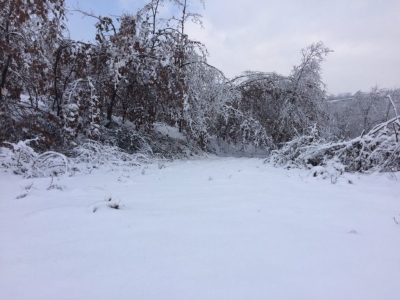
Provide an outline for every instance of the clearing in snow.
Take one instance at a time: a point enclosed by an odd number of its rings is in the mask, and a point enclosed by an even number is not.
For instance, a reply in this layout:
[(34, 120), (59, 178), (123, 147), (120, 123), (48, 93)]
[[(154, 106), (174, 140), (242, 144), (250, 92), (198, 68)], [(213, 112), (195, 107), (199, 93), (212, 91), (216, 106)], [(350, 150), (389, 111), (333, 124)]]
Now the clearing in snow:
[(310, 171), (277, 169), (259, 159), (211, 157), (204, 159), (147, 165), (131, 172), (95, 170), (90, 174), (76, 174), (72, 177), (25, 179), (4, 172), (0, 173), (0, 300), (13, 300), (72, 299), (77, 300), (136, 299), (206, 300), (239, 299), (288, 299), (307, 300), (367, 299), (400, 300), (400, 224), (400, 203), (399, 184), (400, 174), (344, 175), (333, 181)]

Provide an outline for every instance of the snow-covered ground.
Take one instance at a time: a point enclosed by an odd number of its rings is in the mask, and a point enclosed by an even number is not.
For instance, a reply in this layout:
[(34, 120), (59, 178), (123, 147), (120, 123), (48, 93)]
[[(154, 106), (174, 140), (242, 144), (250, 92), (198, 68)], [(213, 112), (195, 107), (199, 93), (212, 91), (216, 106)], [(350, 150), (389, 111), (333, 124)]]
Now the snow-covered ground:
[(131, 173), (98, 171), (57, 179), (24, 179), (0, 171), (0, 300), (39, 300), (166, 299), (181, 300), (266, 299), (327, 300), (331, 299), (400, 300), (400, 227), (394, 220), (400, 221), (400, 174), (395, 174), (345, 175), (333, 185), (330, 179), (309, 176), (307, 171), (277, 169), (257, 159), (212, 158), (168, 163), (164, 167), (156, 164), (139, 168)]

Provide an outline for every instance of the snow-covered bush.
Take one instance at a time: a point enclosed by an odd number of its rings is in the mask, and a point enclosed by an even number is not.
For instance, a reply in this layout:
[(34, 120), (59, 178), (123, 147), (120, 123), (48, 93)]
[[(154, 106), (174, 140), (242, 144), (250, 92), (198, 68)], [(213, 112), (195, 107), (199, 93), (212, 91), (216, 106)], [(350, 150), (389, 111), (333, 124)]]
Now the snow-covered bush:
[(91, 140), (87, 140), (82, 143), (73, 149), (71, 154), (74, 162), (78, 169), (85, 171), (79, 167), (84, 165), (89, 170), (103, 166), (114, 167), (134, 167), (139, 166), (143, 163), (153, 162), (150, 156), (142, 153), (130, 154), (116, 146), (106, 145), (96, 141)]
[(333, 161), (340, 162), (344, 167), (345, 171), (353, 172), (390, 171), (400, 171), (400, 119), (397, 117), (376, 126), (369, 132), (349, 141), (333, 142), (329, 142), (318, 138), (315, 131), (312, 131), (310, 135), (299, 137), (285, 144), (281, 149), (273, 151), (271, 155), (266, 161), (283, 166), (291, 166), (311, 168), (315, 166), (324, 166)]
[(308, 156), (309, 152), (319, 147), (323, 142), (319, 137), (316, 127), (312, 127), (308, 135), (299, 136), (288, 142), (281, 148), (273, 151), (267, 160), (268, 161), (276, 165), (284, 166), (288, 168), (292, 167), (309, 166), (316, 166), (320, 163), (308, 160)]
[(142, 153), (130, 154), (122, 149), (115, 146), (106, 145), (96, 141), (86, 140), (71, 150), (68, 157), (64, 154), (52, 151), (48, 151), (40, 154), (35, 151), (29, 144), (38, 140), (37, 139), (31, 140), (21, 141), (17, 143), (4, 143), (9, 147), (0, 147), (0, 168), (11, 169), (16, 175), (22, 175), (27, 178), (38, 177), (49, 177), (63, 175), (63, 174), (72, 175), (76, 172), (89, 172), (96, 168), (106, 167), (110, 168), (121, 167), (126, 170), (133, 167), (137, 167), (144, 163), (150, 163), (154, 161), (153, 157)]
[(15, 174), (22, 175), (28, 178), (33, 177), (45, 177), (56, 176), (62, 174), (66, 174), (71, 171), (72, 161), (64, 155), (60, 153), (49, 151), (39, 154), (35, 150), (28, 145), (30, 143), (38, 140), (36, 139), (30, 140), (21, 141), (15, 144), (13, 143), (6, 143), (9, 147), (4, 147), (0, 148), (0, 167), (11, 169)]

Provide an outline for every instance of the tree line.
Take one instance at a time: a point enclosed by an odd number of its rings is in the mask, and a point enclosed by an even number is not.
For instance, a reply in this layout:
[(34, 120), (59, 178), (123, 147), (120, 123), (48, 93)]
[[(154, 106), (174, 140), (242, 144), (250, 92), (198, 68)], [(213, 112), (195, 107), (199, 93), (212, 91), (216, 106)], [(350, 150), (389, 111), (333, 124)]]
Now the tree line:
[[(359, 107), (367, 105), (364, 121), (349, 127), (346, 117), (350, 110), (340, 108), (327, 100), (328, 95), (321, 77), (321, 65), (331, 50), (320, 41), (301, 50), (302, 57), (300, 63), (286, 76), (275, 73), (247, 71), (232, 79), (226, 78), (222, 72), (207, 62), (208, 53), (205, 45), (189, 37), (186, 31), (187, 22), (201, 23), (201, 15), (191, 11), (188, 0), (176, 0), (170, 1), (179, 13), (168, 18), (161, 17), (159, 8), (166, 4), (166, 0), (151, 0), (135, 14), (124, 14), (118, 17), (99, 16), (83, 11), (78, 12), (96, 20), (96, 34), (91, 43), (70, 39), (66, 22), (67, 9), (64, 0), (2, 0), (0, 4), (0, 68), (1, 72), (0, 117), (0, 143), (36, 139), (36, 148), (43, 151), (48, 150), (66, 151), (88, 139), (118, 146), (128, 151), (134, 151), (140, 148), (138, 136), (151, 136), (155, 125), (161, 123), (176, 128), (186, 137), (186, 141), (205, 151), (213, 139), (239, 150), (250, 146), (267, 151), (281, 148), (284, 144), (317, 128), (320, 136), (331, 139), (349, 138), (362, 129), (368, 130), (384, 119), (372, 117), (374, 111), (381, 111), (368, 101), (363, 93), (355, 95)], [(394, 113), (386, 106), (388, 116)]]

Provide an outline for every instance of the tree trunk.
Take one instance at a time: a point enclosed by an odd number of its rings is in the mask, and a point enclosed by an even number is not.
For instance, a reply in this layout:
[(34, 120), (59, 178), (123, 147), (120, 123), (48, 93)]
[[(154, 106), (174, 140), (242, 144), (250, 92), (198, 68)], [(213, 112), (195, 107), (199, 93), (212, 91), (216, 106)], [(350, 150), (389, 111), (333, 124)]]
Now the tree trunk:
[(11, 55), (9, 54), (6, 59), (6, 61), (1, 75), (0, 90), (1, 88), (0, 95), (0, 102), (4, 101), (3, 100), (3, 92), (5, 95), (5, 86), (8, 70), (11, 58)]
[(110, 103), (107, 109), (107, 118), (108, 122), (106, 126), (107, 127), (109, 128), (111, 125), (112, 121), (112, 117), (113, 109), (115, 102), (117, 94), (117, 88), (114, 88), (114, 90), (111, 99)]

